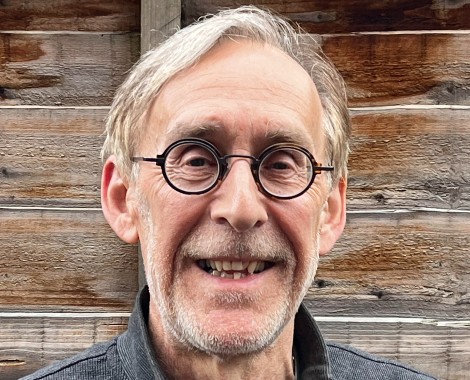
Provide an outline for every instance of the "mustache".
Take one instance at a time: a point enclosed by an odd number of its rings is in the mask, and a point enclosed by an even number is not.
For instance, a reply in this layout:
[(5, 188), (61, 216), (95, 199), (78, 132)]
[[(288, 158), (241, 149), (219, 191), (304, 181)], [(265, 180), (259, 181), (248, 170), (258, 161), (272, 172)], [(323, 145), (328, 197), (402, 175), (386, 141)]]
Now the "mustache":
[(221, 257), (237, 257), (244, 260), (259, 260), (277, 262), (295, 260), (294, 248), (283, 232), (276, 231), (271, 228), (265, 228), (258, 230), (251, 230), (244, 232), (238, 232), (226, 227), (209, 227), (199, 226), (192, 229), (180, 246), (180, 253), (184, 256), (195, 260), (210, 259)]

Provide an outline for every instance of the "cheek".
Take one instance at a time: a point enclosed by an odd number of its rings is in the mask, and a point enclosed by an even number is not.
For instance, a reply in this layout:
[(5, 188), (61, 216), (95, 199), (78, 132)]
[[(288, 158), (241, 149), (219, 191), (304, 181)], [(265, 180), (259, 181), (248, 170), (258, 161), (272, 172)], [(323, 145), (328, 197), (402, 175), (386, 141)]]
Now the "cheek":
[(173, 266), (178, 258), (176, 254), (181, 244), (190, 231), (206, 217), (206, 213), (208, 208), (202, 196), (191, 196), (181, 194), (168, 187), (163, 187), (153, 194), (153, 203), (150, 199), (150, 209), (152, 222), (152, 226), (149, 232), (148, 240), (156, 240), (155, 246), (158, 252), (151, 252), (151, 254), (160, 256), (167, 266)]
[(290, 241), (294, 248), (296, 253), (311, 252), (314, 245), (319, 228), (319, 222), (321, 214), (321, 208), (318, 201), (314, 202), (308, 194), (304, 194), (306, 195), (283, 204), (279, 204), (279, 208), (273, 209), (273, 216), (276, 223), (285, 234)]

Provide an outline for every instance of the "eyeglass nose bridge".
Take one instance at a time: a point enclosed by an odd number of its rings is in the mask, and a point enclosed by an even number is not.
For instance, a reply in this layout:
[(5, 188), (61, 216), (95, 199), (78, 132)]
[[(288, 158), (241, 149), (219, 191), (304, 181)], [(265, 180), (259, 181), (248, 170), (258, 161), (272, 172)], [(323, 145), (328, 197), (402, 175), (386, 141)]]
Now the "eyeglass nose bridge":
[(254, 178), (256, 183), (259, 184), (258, 170), (259, 166), (259, 159), (254, 156), (248, 155), (234, 154), (226, 155), (219, 158), (220, 168), (219, 177), (218, 180), (223, 181), (229, 173), (233, 163), (229, 166), (228, 160), (231, 158), (243, 158), (252, 160), (250, 167)]

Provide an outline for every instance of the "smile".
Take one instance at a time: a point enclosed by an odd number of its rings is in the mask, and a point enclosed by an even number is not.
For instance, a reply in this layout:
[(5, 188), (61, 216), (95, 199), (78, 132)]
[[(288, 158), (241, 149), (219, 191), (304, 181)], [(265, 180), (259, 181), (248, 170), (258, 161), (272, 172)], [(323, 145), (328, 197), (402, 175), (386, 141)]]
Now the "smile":
[(247, 277), (247, 276), (260, 273), (272, 267), (274, 263), (267, 261), (243, 261), (209, 260), (198, 260), (197, 263), (200, 268), (213, 276), (235, 280)]

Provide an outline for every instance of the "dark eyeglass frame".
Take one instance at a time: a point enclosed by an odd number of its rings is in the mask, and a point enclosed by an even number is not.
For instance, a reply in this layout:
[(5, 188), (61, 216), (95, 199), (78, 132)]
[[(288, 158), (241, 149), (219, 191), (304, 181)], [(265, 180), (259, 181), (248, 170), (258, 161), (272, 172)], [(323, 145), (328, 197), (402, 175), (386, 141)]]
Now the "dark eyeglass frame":
[[(290, 199), (295, 198), (303, 194), (310, 188), (314, 181), (316, 176), (323, 171), (334, 171), (334, 166), (324, 166), (320, 163), (317, 163), (312, 154), (305, 148), (296, 144), (284, 143), (273, 144), (267, 148), (257, 157), (249, 155), (244, 155), (234, 154), (222, 156), (216, 147), (211, 143), (206, 140), (198, 138), (184, 138), (174, 142), (167, 147), (162, 154), (157, 154), (156, 158), (148, 157), (132, 157), (132, 162), (153, 162), (162, 168), (162, 173), (168, 185), (175, 190), (181, 193), (189, 195), (197, 195), (206, 193), (216, 187), (219, 182), (223, 180), (228, 173), (229, 169), (228, 158), (246, 158), (252, 160), (251, 169), (255, 181), (264, 194), (279, 199)], [(211, 152), (217, 160), (218, 164), (218, 175), (213, 184), (202, 190), (194, 191), (189, 191), (183, 190), (174, 185), (169, 178), (166, 172), (166, 160), (170, 151), (183, 144), (193, 144), (201, 146)], [(268, 155), (274, 151), (288, 148), (299, 151), (306, 155), (312, 166), (312, 175), (310, 181), (302, 191), (296, 194), (285, 196), (274, 194), (266, 189), (259, 177), (259, 166)]]

